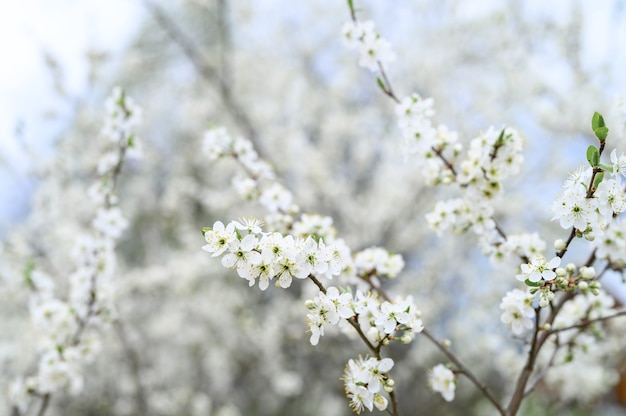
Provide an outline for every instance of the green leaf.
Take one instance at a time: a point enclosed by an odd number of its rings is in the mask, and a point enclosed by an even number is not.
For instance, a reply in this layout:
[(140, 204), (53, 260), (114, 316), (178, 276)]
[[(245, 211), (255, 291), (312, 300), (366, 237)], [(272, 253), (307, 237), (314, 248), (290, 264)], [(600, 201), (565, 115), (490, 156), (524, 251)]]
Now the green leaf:
[(592, 145), (590, 145), (587, 150), (586, 155), (587, 159), (589, 163), (592, 167), (597, 167), (599, 163), (599, 149)]
[(608, 131), (610, 130), (606, 127), (600, 127), (596, 129), (595, 128), (594, 132), (596, 136), (601, 142), (606, 140), (607, 135), (608, 137)]
[(600, 172), (602, 173), (599, 173), (595, 176), (593, 186), (594, 189), (597, 189), (598, 185), (601, 183), (604, 178), (604, 172)]
[(212, 228), (210, 227), (203, 227), (201, 230), (203, 237), (207, 232), (212, 231)]
[(594, 131), (599, 128), (605, 127), (605, 123), (603, 117), (600, 113), (596, 112), (594, 112), (594, 114), (592, 118), (592, 130)]
[(377, 77), (377, 83), (380, 88), (385, 92), (387, 91), (387, 89), (383, 81), (380, 77)]
[(355, 11), (354, 10), (354, 8), (353, 1), (351, 0), (347, 0), (348, 6), (351, 12)]
[(533, 282), (528, 279), (526, 279), (525, 282), (526, 285), (532, 287), (538, 287), (542, 286), (542, 285), (541, 281), (537, 282)]
[(32, 279), (32, 274), (35, 269), (35, 265), (34, 261), (29, 259), (26, 263), (23, 273), (23, 276), (25, 281), (28, 286), (34, 288), (34, 283)]
[(604, 171), (607, 172), (611, 173), (613, 172), (613, 168), (612, 166), (600, 163), (598, 166), (599, 167)]
[(501, 146), (504, 142), (504, 138), (505, 130), (504, 127), (501, 131), (499, 136), (495, 143), (495, 146)]

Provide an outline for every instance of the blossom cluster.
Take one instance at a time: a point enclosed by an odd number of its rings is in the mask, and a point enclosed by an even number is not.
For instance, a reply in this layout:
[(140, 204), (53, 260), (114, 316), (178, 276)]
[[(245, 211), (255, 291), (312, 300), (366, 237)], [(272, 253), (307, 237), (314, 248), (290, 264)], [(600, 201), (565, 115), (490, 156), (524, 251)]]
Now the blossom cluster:
[[(626, 209), (626, 196), (621, 177), (626, 175), (626, 154), (622, 153), (618, 158), (615, 148), (610, 155), (611, 165), (607, 165), (611, 178), (604, 179), (604, 172), (594, 176), (594, 167), (580, 167), (573, 172), (563, 185), (563, 191), (554, 201), (551, 208), (554, 214), (553, 221), (558, 219), (562, 228), (567, 229), (573, 227), (582, 232), (600, 233), (611, 224), (612, 220)], [(591, 183), (593, 177), (595, 183)]]
[(431, 369), (429, 373), (429, 385), (432, 390), (441, 394), (444, 399), (449, 402), (454, 399), (456, 387), (456, 377), (453, 371), (442, 364), (438, 364)]
[(384, 65), (395, 60), (396, 56), (391, 47), (391, 44), (376, 32), (373, 21), (347, 21), (342, 27), (342, 32), (344, 43), (348, 48), (356, 50), (359, 54), (359, 65), (368, 69), (374, 72), (379, 70), (379, 64)]
[(406, 157), (416, 157), (425, 165), (421, 172), (427, 184), (434, 185), (440, 183), (446, 184), (455, 181), (454, 172), (450, 169), (451, 165), (447, 165), (438, 155), (450, 148), (453, 148), (453, 156), (457, 156), (462, 151), (462, 145), (458, 142), (458, 133), (450, 130), (444, 125), (433, 126), (431, 119), (435, 112), (433, 106), (435, 101), (431, 98), (423, 98), (414, 92), (411, 96), (403, 98), (396, 108), (397, 123), (402, 133), (403, 139), (402, 144), (403, 152)]
[(377, 247), (373, 247), (362, 250), (354, 256), (354, 263), (357, 275), (362, 277), (375, 276), (386, 278), (395, 278), (404, 266), (404, 261), (401, 255), (397, 254), (391, 254), (383, 248)]
[(317, 241), (311, 237), (304, 239), (278, 233), (262, 233), (259, 220), (247, 220), (242, 222), (234, 221), (225, 226), (221, 221), (214, 222), (213, 227), (203, 230), (206, 243), (202, 248), (216, 256), (222, 256), (222, 264), (229, 268), (236, 268), (239, 276), (249, 281), (249, 285), (253, 286), (258, 278), (260, 290), (266, 290), (272, 280), (276, 279), (276, 285), (286, 289), (291, 286), (292, 278), (304, 279), (311, 275), (331, 279), (341, 273), (350, 261), (350, 250), (342, 240), (336, 240), (327, 244), (322, 240)]
[(402, 99), (396, 106), (397, 123), (402, 132), (405, 155), (415, 156), (424, 164), (423, 175), (429, 185), (458, 183), (465, 192), (463, 197), (437, 202), (432, 212), (426, 215), (426, 221), (439, 235), (450, 228), (455, 232), (465, 232), (471, 230), (480, 236), (486, 252), (497, 252), (495, 248), (504, 242), (496, 230), (496, 225), (493, 216), (494, 211), (491, 201), (501, 192), (503, 180), (519, 172), (523, 159), (522, 151), (523, 141), (517, 130), (507, 127), (497, 131), (492, 127), (471, 141), (465, 160), (458, 162), (457, 158), (463, 149), (461, 144), (457, 143), (458, 134), (441, 125), (434, 127), (431, 119), (435, 112), (432, 98), (422, 98), (419, 94), (415, 93)]
[[(275, 175), (272, 169), (266, 162), (259, 158), (258, 154), (249, 140), (242, 137), (232, 138), (224, 127), (216, 127), (206, 131), (204, 135), (203, 148), (210, 160), (214, 160), (228, 156), (236, 158), (250, 173), (254, 179), (274, 179)], [(246, 189), (246, 184), (240, 184), (239, 188)]]
[(554, 270), (561, 264), (561, 257), (554, 257), (549, 261), (541, 255), (535, 255), (530, 262), (521, 265), (521, 274), (516, 275), (516, 279), (523, 282), (528, 281), (532, 283), (537, 283), (541, 281), (548, 282), (554, 280), (556, 277), (556, 273)]
[[(98, 163), (97, 170), (100, 175), (104, 176), (113, 172), (116, 167), (124, 157), (141, 158), (143, 154), (142, 149), (141, 142), (135, 133), (136, 128), (141, 124), (142, 116), (142, 109), (136, 105), (131, 97), (127, 96), (125, 91), (120, 86), (114, 87), (110, 96), (106, 99), (105, 106), (106, 115), (103, 127), (100, 134), (115, 145), (112, 150), (107, 152), (102, 155)], [(101, 189), (95, 188), (90, 191), (94, 196), (108, 192), (107, 183), (103, 183)]]
[(203, 143), (204, 153), (212, 160), (227, 157), (234, 158), (243, 168), (245, 175), (235, 176), (232, 182), (233, 186), (240, 196), (247, 200), (257, 201), (269, 211), (270, 215), (266, 217), (266, 222), (269, 227), (276, 230), (285, 230), (293, 225), (293, 216), (300, 211), (299, 207), (293, 203), (293, 194), (277, 181), (272, 166), (260, 158), (251, 141), (242, 137), (232, 138), (224, 127), (216, 127), (205, 132)]
[[(603, 393), (618, 381), (618, 375), (614, 369), (607, 365), (624, 349), (621, 342), (606, 342), (606, 327), (599, 322), (586, 326), (577, 327), (575, 326), (596, 319), (611, 316), (616, 313), (614, 297), (603, 291), (599, 291), (595, 295), (589, 292), (576, 295), (571, 301), (564, 304), (562, 310), (553, 323), (552, 329), (560, 331), (552, 335), (550, 347), (553, 351), (552, 367), (546, 378), (547, 384), (558, 391), (563, 399), (568, 400), (587, 401)], [(585, 388), (581, 389), (582, 384)]]
[(326, 324), (336, 325), (340, 322), (340, 318), (346, 319), (355, 318), (360, 328), (371, 342), (377, 343), (387, 339), (398, 339), (404, 343), (409, 343), (413, 338), (414, 334), (421, 332), (424, 328), (420, 316), (420, 312), (413, 303), (412, 297), (393, 302), (382, 301), (375, 295), (369, 292), (365, 293), (358, 290), (354, 296), (349, 292), (342, 292), (337, 288), (333, 286), (327, 288), (325, 293), (321, 292), (313, 299), (305, 302), (309, 311), (307, 315), (307, 324), (311, 333), (310, 341), (313, 346), (318, 344), (320, 336), (324, 335), (324, 328)]
[(514, 334), (520, 336), (525, 330), (533, 328), (535, 313), (533, 306), (533, 302), (534, 296), (525, 291), (519, 289), (515, 289), (508, 292), (502, 300), (500, 307), (502, 311), (501, 317), (501, 321), (505, 324), (509, 326)]
[(112, 285), (116, 262), (115, 243), (129, 223), (116, 205), (117, 199), (114, 193), (115, 184), (128, 148), (135, 145), (133, 129), (138, 121), (140, 111), (120, 88), (115, 88), (107, 103), (107, 118), (102, 132), (105, 137), (115, 140), (115, 149), (104, 155), (104, 160), (112, 160), (111, 155), (115, 155), (116, 164), (109, 165), (101, 160), (98, 166), (99, 180), (88, 191), (96, 212), (90, 228), (77, 238), (72, 255), (75, 262), (75, 270), (69, 277), (69, 292), (66, 300), (54, 296), (55, 284), (53, 279), (33, 266), (27, 270), (26, 279), (31, 291), (29, 307), (32, 322), (39, 335), (38, 343), (39, 361), (35, 375), (17, 379), (12, 385), (10, 394), (13, 405), (18, 412), (25, 412), (32, 396), (45, 397), (64, 389), (77, 395), (82, 389), (84, 383), (81, 369), (83, 365), (92, 361), (100, 348), (100, 341), (95, 333), (115, 316)]
[(596, 256), (600, 259), (607, 259), (613, 264), (622, 266), (626, 265), (626, 221), (615, 219), (610, 226), (605, 229), (600, 231), (591, 244), (596, 249)]
[(377, 409), (382, 411), (386, 409), (388, 405), (388, 400), (380, 394), (384, 391), (393, 391), (393, 380), (387, 377), (387, 373), (394, 365), (393, 359), (388, 358), (378, 359), (373, 357), (365, 358), (360, 357), (356, 360), (350, 359), (345, 369), (343, 378), (346, 395), (350, 401), (350, 407), (358, 414), (366, 408), (371, 412), (375, 405)]
[(546, 248), (546, 242), (536, 233), (531, 233), (509, 234), (505, 240), (498, 244), (494, 245), (489, 244), (485, 246), (485, 254), (490, 256), (491, 260), (495, 262), (514, 257), (530, 259), (539, 254), (543, 253)]

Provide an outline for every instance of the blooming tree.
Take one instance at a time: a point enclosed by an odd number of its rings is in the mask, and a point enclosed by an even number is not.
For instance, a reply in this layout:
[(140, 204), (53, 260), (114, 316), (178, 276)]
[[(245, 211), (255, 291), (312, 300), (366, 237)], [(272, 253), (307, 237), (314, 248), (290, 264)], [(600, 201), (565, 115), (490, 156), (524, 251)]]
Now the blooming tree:
[[(609, 273), (624, 268), (624, 231), (619, 218), (624, 208), (624, 159), (619, 130), (594, 115), (591, 130), (576, 121), (596, 109), (571, 104), (571, 91), (561, 96), (543, 80), (528, 78), (523, 94), (512, 88), (520, 77), (509, 67), (520, 63), (510, 42), (492, 61), (503, 65), (472, 103), (472, 113), (447, 92), (445, 79), (476, 71), (471, 59), (454, 65), (450, 55), (467, 32), (506, 43), (516, 33), (547, 33), (541, 23), (495, 13), (468, 21), (460, 18), (435, 37), (427, 20), (405, 32), (398, 11), (390, 10), (399, 32), (387, 38), (393, 27), (374, 3), (362, 11), (353, 3), (329, 6), (291, 5), (294, 9), (311, 7), (304, 23), (287, 18), (279, 44), (253, 34), (250, 14), (276, 15), (268, 5), (243, 6), (235, 2), (166, 4), (144, 1), (149, 20), (135, 50), (124, 63), (122, 80), (144, 104), (143, 159), (139, 165), (125, 158), (140, 146), (131, 130), (139, 113), (125, 94), (113, 95), (102, 134), (107, 137), (118, 130), (127, 140), (107, 149), (85, 145), (84, 137), (100, 129), (100, 110), (82, 109), (75, 128), (59, 144), (58, 157), (43, 169), (31, 216), (3, 244), (2, 307), (8, 317), (0, 362), (11, 376), (10, 400), (18, 412), (133, 414), (349, 414), (353, 412), (440, 413), (447, 407), (477, 413), (516, 414), (522, 402), (555, 404), (554, 410), (599, 398), (618, 381), (617, 366), (622, 357), (621, 307), (601, 285)], [(557, 117), (544, 107), (533, 110), (558, 134), (596, 136), (588, 151), (576, 152), (578, 161), (547, 162), (563, 142), (554, 140), (536, 151), (523, 127), (488, 127), (487, 119), (512, 124), (511, 105), (494, 106), (498, 88), (506, 88), (512, 102), (531, 103), (537, 91), (550, 91), (559, 109), (574, 106), (579, 113)], [(293, 25), (316, 28), (320, 55)], [(577, 103), (590, 103), (598, 91), (580, 81)], [(575, 167), (559, 194), (544, 187), (550, 177), (562, 178)], [(426, 59), (414, 42), (442, 50), (445, 58)], [(83, 272), (97, 263), (106, 266), (90, 281)], [(75, 261), (71, 245), (87, 227), (93, 235), (78, 242)], [(410, 15), (429, 16), (425, 5), (416, 3)], [(575, 18), (563, 25), (563, 39), (577, 27)], [(584, 69), (576, 67), (576, 80), (586, 80)], [(204, 247), (200, 250), (198, 230), (203, 224)], [(29, 342), (35, 332), (44, 338), (40, 344)], [(304, 51), (296, 58), (285, 44)], [(207, 119), (217, 124), (203, 134)], [(92, 187), (93, 175), (104, 178)], [(82, 203), (88, 194), (95, 205)]]

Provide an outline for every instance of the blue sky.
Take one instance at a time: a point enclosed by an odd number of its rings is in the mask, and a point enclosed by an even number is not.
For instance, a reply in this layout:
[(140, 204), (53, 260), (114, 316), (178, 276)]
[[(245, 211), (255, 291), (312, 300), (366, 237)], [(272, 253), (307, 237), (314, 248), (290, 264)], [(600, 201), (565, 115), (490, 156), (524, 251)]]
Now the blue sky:
[(59, 63), (63, 71), (61, 76), (65, 94), (69, 97), (79, 96), (86, 86), (88, 70), (85, 54), (89, 47), (106, 51), (114, 55), (121, 52), (125, 43), (136, 26), (143, 9), (138, 2), (123, 0), (21, 0), (17, 2), (1, 2), (0, 7), (0, 50), (4, 56), (0, 79), (0, 202), (0, 236), (5, 232), (9, 224), (21, 216), (28, 207), (28, 190), (33, 186), (27, 175), (32, 154), (45, 156), (50, 154), (54, 137), (72, 116), (71, 99), (60, 96), (55, 92), (54, 81), (50, 67), (45, 64), (46, 54)]

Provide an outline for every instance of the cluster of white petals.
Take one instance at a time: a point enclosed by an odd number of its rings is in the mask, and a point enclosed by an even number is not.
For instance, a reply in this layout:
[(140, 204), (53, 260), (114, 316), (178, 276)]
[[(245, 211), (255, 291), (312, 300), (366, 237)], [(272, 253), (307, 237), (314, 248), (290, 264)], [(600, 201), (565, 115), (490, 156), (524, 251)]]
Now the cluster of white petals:
[(345, 369), (343, 378), (346, 395), (350, 401), (350, 406), (354, 412), (358, 414), (365, 409), (372, 411), (374, 406), (379, 410), (385, 410), (388, 405), (387, 399), (381, 394), (384, 390), (386, 386), (392, 386), (393, 382), (387, 378), (387, 373), (394, 365), (393, 359), (385, 358), (379, 360), (373, 357), (364, 359), (360, 357), (356, 360), (350, 359)]
[[(553, 323), (553, 328), (561, 331), (552, 338), (553, 343), (548, 346), (557, 349), (551, 369), (546, 375), (546, 383), (548, 387), (557, 391), (563, 400), (572, 400), (580, 402), (587, 402), (599, 397), (618, 382), (619, 375), (615, 368), (605, 365), (623, 350), (622, 342), (606, 342), (606, 334), (604, 325), (600, 322), (581, 328), (574, 326), (590, 320), (614, 315), (616, 311), (614, 297), (601, 290), (597, 295), (588, 294), (579, 294), (563, 306), (562, 310)], [(568, 345), (567, 349), (558, 349), (558, 345)], [(581, 389), (582, 384), (585, 388)]]
[(520, 258), (531, 258), (538, 254), (543, 253), (546, 248), (546, 242), (536, 233), (522, 233), (520, 234), (509, 234), (506, 239), (506, 240), (499, 244), (488, 246), (485, 254), (490, 255), (492, 260), (496, 262), (502, 260), (515, 257)]
[(361, 251), (355, 254), (354, 259), (354, 263), (357, 275), (366, 277), (373, 276), (388, 278), (395, 278), (404, 266), (404, 261), (401, 255), (397, 254), (391, 254), (383, 248), (377, 247), (373, 247)]
[(562, 228), (566, 229), (574, 227), (582, 232), (590, 230), (597, 233), (610, 226), (614, 218), (626, 210), (626, 194), (622, 182), (622, 177), (626, 171), (623, 166), (626, 162), (626, 154), (622, 153), (619, 158), (615, 149), (610, 154), (611, 164), (610, 178), (605, 178), (590, 192), (589, 188), (593, 172), (592, 167), (579, 167), (572, 173), (563, 185), (563, 191), (556, 198), (552, 205), (553, 221), (558, 219)]
[(494, 230), (496, 225), (493, 219), (493, 208), (487, 201), (479, 200), (473, 203), (463, 198), (456, 198), (437, 202), (432, 212), (426, 214), (426, 218), (428, 225), (440, 235), (449, 229), (456, 233), (462, 233), (472, 229), (478, 236)]
[(600, 259), (606, 259), (615, 264), (626, 264), (626, 221), (615, 219), (606, 229), (599, 231), (591, 245), (597, 249), (596, 256)]
[(458, 179), (459, 183), (463, 185), (470, 185), (467, 190), (478, 194), (479, 198), (492, 199), (502, 188), (502, 180), (517, 174), (520, 170), (523, 160), (523, 141), (517, 130), (507, 127), (499, 131), (491, 127), (487, 131), (472, 140), (470, 144), (466, 159), (462, 161)]
[(523, 334), (524, 330), (533, 328), (533, 319), (535, 316), (535, 312), (532, 305), (534, 296), (520, 289), (515, 289), (508, 292), (502, 300), (500, 307), (502, 311), (501, 317), (501, 321), (510, 327), (513, 333), (518, 336)]
[(204, 230), (206, 244), (202, 248), (216, 256), (222, 255), (222, 264), (229, 268), (236, 268), (240, 277), (248, 280), (251, 287), (258, 279), (260, 290), (266, 290), (272, 280), (276, 279), (276, 285), (286, 289), (291, 286), (292, 278), (305, 279), (311, 274), (318, 277), (325, 277), (329, 279), (340, 274), (351, 261), (349, 249), (342, 240), (336, 240), (328, 243), (309, 237), (305, 239), (277, 233), (262, 232), (259, 224), (243, 224), (235, 220), (225, 226), (221, 221), (216, 221), (212, 228)]
[(516, 275), (516, 279), (523, 282), (527, 280), (533, 283), (539, 282), (542, 280), (546, 282), (554, 280), (556, 276), (554, 269), (560, 265), (561, 261), (561, 257), (554, 257), (549, 261), (542, 255), (538, 254), (531, 258), (530, 262), (520, 266), (521, 270), (520, 274)]
[(455, 131), (451, 131), (444, 125), (433, 126), (431, 119), (435, 112), (433, 106), (434, 102), (433, 98), (422, 98), (419, 94), (415, 93), (410, 96), (403, 98), (396, 108), (397, 123), (402, 133), (403, 139), (401, 144), (405, 157), (416, 157), (425, 165), (421, 171), (423, 177), (427, 184), (432, 185), (440, 183), (451, 183), (454, 179), (454, 174), (438, 155), (436, 152), (442, 153), (447, 149), (453, 147), (455, 156), (461, 151), (462, 147), (458, 142), (458, 135)]
[(334, 286), (327, 288), (326, 293), (320, 292), (313, 300), (309, 300), (305, 303), (309, 311), (307, 315), (307, 324), (311, 333), (310, 341), (312, 345), (318, 345), (319, 337), (324, 335), (324, 328), (326, 324), (336, 325), (340, 322), (340, 318), (347, 319), (355, 317), (361, 329), (372, 342), (379, 342), (391, 335), (396, 336), (404, 343), (409, 343), (413, 338), (414, 334), (421, 332), (424, 328), (420, 318), (421, 314), (413, 302), (412, 296), (392, 302), (382, 301), (370, 292), (364, 293), (357, 290), (355, 297), (349, 292), (341, 292)]
[(394, 61), (396, 56), (391, 47), (391, 44), (377, 33), (372, 21), (359, 22), (349, 21), (342, 26), (342, 31), (344, 43), (348, 48), (356, 50), (359, 54), (359, 65), (369, 69), (374, 72), (379, 69), (379, 63), (384, 66), (389, 63)]
[[(266, 179), (273, 180), (275, 175), (271, 167), (266, 162), (259, 158), (258, 154), (249, 140), (242, 137), (232, 138), (224, 127), (217, 127), (206, 131), (204, 135), (203, 148), (210, 160), (214, 160), (224, 157), (234, 157), (248, 172), (255, 180)], [(240, 188), (246, 189), (245, 185)]]
[(453, 372), (442, 364), (438, 364), (430, 370), (428, 380), (430, 388), (435, 392), (440, 393), (445, 400), (449, 402), (454, 399), (456, 387), (456, 377)]
[(112, 150), (105, 154), (98, 164), (99, 179), (87, 192), (95, 206), (95, 216), (91, 224), (92, 228), (77, 237), (72, 255), (76, 267), (69, 277), (68, 295), (63, 299), (55, 296), (55, 285), (52, 278), (33, 267), (26, 272), (27, 282), (32, 290), (29, 305), (31, 320), (38, 333), (37, 345), (40, 356), (35, 374), (15, 381), (12, 385), (10, 394), (15, 408), (22, 413), (29, 405), (29, 396), (43, 397), (62, 390), (74, 394), (81, 393), (84, 384), (82, 367), (93, 360), (100, 347), (98, 333), (115, 315), (112, 284), (116, 263), (115, 244), (129, 224), (118, 207), (113, 204), (118, 203), (113, 189), (124, 160), (132, 146), (137, 146), (133, 130), (139, 121), (141, 111), (123, 91), (117, 86), (107, 101), (107, 117), (102, 133), (114, 143)]

